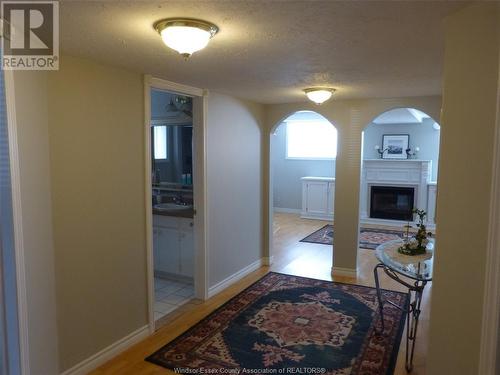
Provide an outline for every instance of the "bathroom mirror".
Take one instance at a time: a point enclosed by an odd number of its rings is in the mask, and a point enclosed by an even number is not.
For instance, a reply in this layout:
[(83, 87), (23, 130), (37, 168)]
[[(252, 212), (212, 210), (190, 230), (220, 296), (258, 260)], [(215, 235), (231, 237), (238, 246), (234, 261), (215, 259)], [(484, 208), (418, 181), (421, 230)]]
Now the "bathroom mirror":
[(192, 185), (192, 126), (188, 125), (155, 125), (151, 127), (152, 150), (153, 184), (172, 183), (186, 185)]

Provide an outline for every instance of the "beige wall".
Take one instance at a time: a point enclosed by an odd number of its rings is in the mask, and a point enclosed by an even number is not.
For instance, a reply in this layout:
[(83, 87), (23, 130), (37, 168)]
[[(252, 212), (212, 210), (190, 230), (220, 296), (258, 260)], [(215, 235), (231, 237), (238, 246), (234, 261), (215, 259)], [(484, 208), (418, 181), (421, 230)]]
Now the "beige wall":
[(208, 98), (206, 141), (207, 145), (208, 252), (209, 286), (212, 287), (221, 281), (244, 268), (262, 257), (262, 175), (261, 140), (262, 106), (250, 102), (211, 92)]
[(478, 366), (484, 286), (484, 275), (488, 234), (494, 134), (497, 112), (498, 94), (500, 5), (493, 3), (470, 6), (446, 19), (446, 45), (444, 67), (443, 104), (438, 202), (439, 220), (432, 300), (428, 371), (429, 375), (452, 374), (478, 374)]
[[(23, 215), (26, 228), (27, 268), (29, 280), (31, 350), (34, 374), (54, 374), (72, 367), (139, 328), (147, 325), (147, 311), (144, 184), (143, 86), (141, 75), (78, 58), (62, 56), (60, 70), (54, 73), (19, 73), (18, 111), (23, 193)], [(207, 186), (209, 225), (207, 229), (208, 245), (209, 287), (262, 258), (262, 173), (261, 140), (262, 106), (211, 92), (208, 100), (207, 119)]]
[(50, 150), (57, 298), (60, 362), (61, 370), (65, 370), (141, 327), (147, 324), (147, 311), (144, 182), (143, 84), (141, 75), (77, 58), (62, 56), (60, 71), (49, 73), (48, 88)]
[(55, 284), (54, 277), (54, 253), (52, 233), (51, 183), (50, 178), (48, 126), (47, 115), (47, 74), (40, 72), (14, 72), (15, 103), (18, 144), (22, 214), (28, 317), (30, 371), (34, 375), (58, 374), (58, 364)]
[(269, 152), (270, 132), (284, 119), (295, 112), (301, 110), (310, 110), (318, 112), (334, 124), (338, 131), (338, 153), (336, 163), (335, 209), (334, 266), (340, 268), (350, 270), (356, 270), (358, 241), (359, 199), (362, 131), (377, 115), (394, 108), (409, 107), (419, 109), (428, 114), (435, 119), (439, 118), (441, 103), (441, 98), (437, 96), (428, 97), (413, 97), (389, 99), (378, 99), (348, 100), (338, 101), (334, 99), (320, 106), (309, 103), (295, 103), (266, 106), (266, 129), (263, 136), (263, 146), (266, 169), (264, 185), (265, 238), (266, 252), (271, 248), (269, 233), (271, 233), (272, 211), (268, 208), (273, 206), (269, 194), (272, 172), (269, 167)]

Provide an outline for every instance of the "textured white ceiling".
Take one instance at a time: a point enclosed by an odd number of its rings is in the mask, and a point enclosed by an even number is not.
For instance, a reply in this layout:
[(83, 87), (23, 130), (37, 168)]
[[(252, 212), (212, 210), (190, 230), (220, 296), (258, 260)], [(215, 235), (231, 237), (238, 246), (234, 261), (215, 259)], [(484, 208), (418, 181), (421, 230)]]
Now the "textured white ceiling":
[[(60, 19), (61, 47), (64, 53), (86, 57), (182, 83), (264, 103), (276, 103), (304, 101), (303, 88), (316, 85), (328, 85), (338, 88), (335, 98), (388, 97), (428, 95), (439, 94), (442, 74), (443, 40), (443, 17), (467, 4), (459, 1), (386, 1), (161, 1), (68, 1), (61, 1)], [(186, 62), (175, 52), (165, 47), (152, 25), (156, 20), (168, 17), (191, 17), (205, 19), (219, 25), (220, 31), (205, 50), (196, 53)]]

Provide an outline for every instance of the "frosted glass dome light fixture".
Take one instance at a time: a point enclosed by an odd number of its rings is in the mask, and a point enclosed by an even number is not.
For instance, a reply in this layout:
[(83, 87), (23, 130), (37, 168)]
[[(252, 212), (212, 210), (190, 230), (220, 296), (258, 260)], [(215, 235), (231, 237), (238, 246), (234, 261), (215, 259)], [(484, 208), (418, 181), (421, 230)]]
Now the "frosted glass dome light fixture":
[(308, 88), (303, 90), (306, 95), (310, 100), (319, 105), (330, 99), (336, 90), (332, 88), (318, 87), (314, 88)]
[(209, 22), (197, 19), (181, 18), (170, 18), (158, 21), (153, 25), (154, 29), (160, 34), (163, 41), (168, 47), (173, 49), (183, 56), (187, 60), (193, 53), (206, 47), (210, 40), (219, 30), (217, 26)]

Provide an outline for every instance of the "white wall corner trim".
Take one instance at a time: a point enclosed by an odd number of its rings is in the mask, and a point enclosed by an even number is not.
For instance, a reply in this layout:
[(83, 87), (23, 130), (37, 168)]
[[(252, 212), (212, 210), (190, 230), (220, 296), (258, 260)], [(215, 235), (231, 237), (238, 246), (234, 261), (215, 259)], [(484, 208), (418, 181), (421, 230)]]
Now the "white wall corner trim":
[[(495, 132), (495, 137), (492, 179), (488, 242), (485, 275), (485, 289), (483, 301), (483, 313), (478, 374), (492, 375), (496, 374), (497, 368), (497, 359), (499, 328), (500, 300), (500, 143), (499, 139), (500, 135), (500, 104), (497, 104), (497, 120)], [(497, 98), (500, 98), (500, 74), (499, 76)]]
[(154, 268), (152, 222), (152, 191), (148, 187), (152, 186), (151, 166), (150, 165), (151, 163), (149, 155), (151, 155), (151, 131), (150, 127), (151, 111), (151, 88), (150, 84), (151, 80), (151, 76), (144, 76), (144, 126), (145, 148), (145, 192), (146, 230), (147, 267), (147, 273), (148, 277), (147, 281), (148, 297), (148, 315), (149, 329), (151, 334), (154, 333), (155, 328), (154, 321)]
[(221, 292), (228, 287), (238, 281), (252, 272), (260, 268), (264, 263), (264, 259), (259, 259), (233, 274), (221, 281), (210, 287), (208, 291), (208, 296), (209, 298)]
[(142, 327), (126, 336), (100, 351), (71, 368), (63, 372), (61, 375), (84, 375), (95, 369), (119, 354), (150, 335), (149, 324)]
[(16, 277), (18, 304), (18, 315), (21, 370), (21, 374), (30, 374), (28, 318), (27, 296), (25, 270), (24, 239), (22, 223), (22, 214), (19, 161), (18, 151), (17, 128), (15, 105), (15, 92), (13, 72), (8, 70), (4, 71), (5, 93), (9, 148), (9, 155), (11, 175), (11, 183), (12, 205), (14, 228), (15, 253), (16, 271)]
[(333, 266), (331, 272), (332, 270), (332, 275), (335, 276), (353, 277), (353, 278), (357, 277), (357, 269), (348, 268), (338, 267)]

